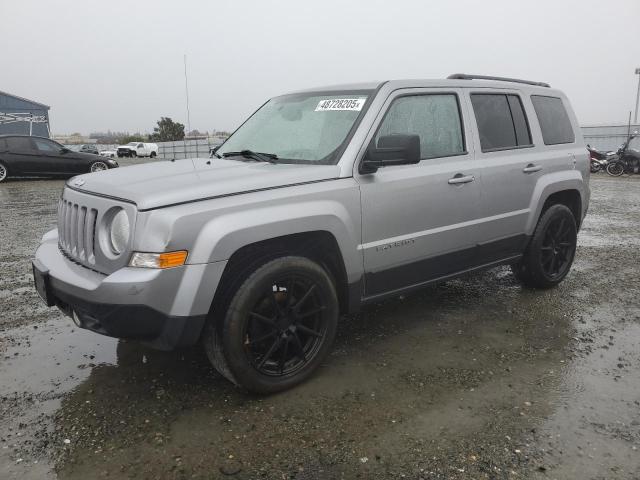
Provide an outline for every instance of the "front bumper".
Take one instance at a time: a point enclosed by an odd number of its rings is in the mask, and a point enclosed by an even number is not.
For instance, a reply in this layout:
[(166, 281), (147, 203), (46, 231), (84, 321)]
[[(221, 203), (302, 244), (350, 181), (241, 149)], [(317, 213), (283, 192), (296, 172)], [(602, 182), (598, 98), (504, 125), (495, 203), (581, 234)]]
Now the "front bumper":
[(105, 275), (76, 264), (64, 256), (59, 249), (57, 232), (53, 231), (46, 234), (36, 253), (34, 264), (34, 276), (41, 272), (46, 280), (47, 290), (50, 303), (72, 318), (79, 327), (113, 337), (141, 340), (153, 347), (166, 350), (191, 345), (197, 342), (209, 311), (213, 297), (226, 263), (222, 262), (190, 265), (163, 270), (124, 267), (109, 275)]

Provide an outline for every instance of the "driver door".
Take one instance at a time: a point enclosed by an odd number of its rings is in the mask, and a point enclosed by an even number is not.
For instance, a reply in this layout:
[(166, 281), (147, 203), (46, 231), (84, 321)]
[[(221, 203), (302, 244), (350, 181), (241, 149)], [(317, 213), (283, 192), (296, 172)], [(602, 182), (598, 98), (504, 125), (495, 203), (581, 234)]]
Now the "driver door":
[(371, 298), (428, 282), (464, 270), (474, 264), (478, 223), (481, 216), (480, 171), (467, 142), (471, 135), (466, 118), (466, 106), (460, 89), (411, 89), (397, 91), (388, 98), (374, 133), (370, 135), (367, 145), (382, 136), (397, 134), (411, 134), (420, 136), (421, 161), (417, 164), (382, 167), (372, 174), (355, 174), (361, 190), (362, 226), (362, 245), (365, 276), (365, 296)]

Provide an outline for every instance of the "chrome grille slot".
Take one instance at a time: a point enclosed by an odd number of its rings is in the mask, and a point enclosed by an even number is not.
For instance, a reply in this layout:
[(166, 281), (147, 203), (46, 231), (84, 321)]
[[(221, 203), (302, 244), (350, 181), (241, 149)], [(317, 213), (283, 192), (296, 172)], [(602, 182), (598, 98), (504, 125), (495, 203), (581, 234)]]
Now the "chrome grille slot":
[(95, 234), (98, 215), (97, 209), (62, 199), (59, 204), (58, 217), (58, 223), (59, 245), (62, 250), (69, 258), (82, 264), (95, 265)]
[(73, 204), (71, 208), (71, 213), (70, 236), (70, 243), (71, 253), (73, 257), (78, 258), (79, 256), (77, 241), (78, 237), (78, 204)]

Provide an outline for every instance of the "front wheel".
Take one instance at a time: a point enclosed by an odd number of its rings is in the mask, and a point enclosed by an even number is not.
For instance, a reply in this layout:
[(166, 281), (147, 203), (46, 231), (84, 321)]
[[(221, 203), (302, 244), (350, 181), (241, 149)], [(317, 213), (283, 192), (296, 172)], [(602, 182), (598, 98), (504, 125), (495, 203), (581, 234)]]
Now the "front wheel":
[(106, 163), (102, 161), (96, 161), (91, 164), (90, 168), (90, 172), (98, 172), (103, 171), (108, 169), (108, 167)]
[(577, 239), (577, 229), (574, 217), (570, 209), (566, 205), (557, 204), (549, 207), (539, 220), (532, 238), (521, 261), (512, 266), (515, 275), (523, 284), (529, 287), (546, 289), (553, 287), (560, 283), (569, 272), (575, 255)]
[(233, 382), (249, 391), (260, 393), (271, 393), (287, 389), (307, 379), (328, 355), (335, 336), (339, 312), (337, 297), (334, 284), (325, 269), (308, 258), (289, 256), (271, 260), (258, 268), (243, 281), (230, 295), (230, 299), (222, 309), (221, 318), (210, 318), (203, 336), (203, 341), (208, 357), (219, 372)]
[(0, 182), (3, 182), (8, 176), (8, 170), (6, 166), (1, 162), (0, 163)]
[(624, 164), (621, 162), (612, 162), (607, 165), (606, 170), (609, 175), (617, 177), (617, 176), (621, 176), (624, 172)]
[(152, 151), (150, 155), (150, 159), (151, 157), (152, 159), (156, 157), (156, 152), (154, 152)]

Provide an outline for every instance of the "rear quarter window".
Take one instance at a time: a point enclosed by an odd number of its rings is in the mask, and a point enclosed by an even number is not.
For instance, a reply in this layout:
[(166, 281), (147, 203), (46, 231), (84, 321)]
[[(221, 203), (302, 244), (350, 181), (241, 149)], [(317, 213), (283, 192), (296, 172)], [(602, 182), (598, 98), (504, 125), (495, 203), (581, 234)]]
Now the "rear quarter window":
[(532, 95), (531, 98), (539, 123), (545, 145), (552, 145), (570, 143), (575, 142), (575, 136), (572, 125), (561, 98), (555, 97)]

